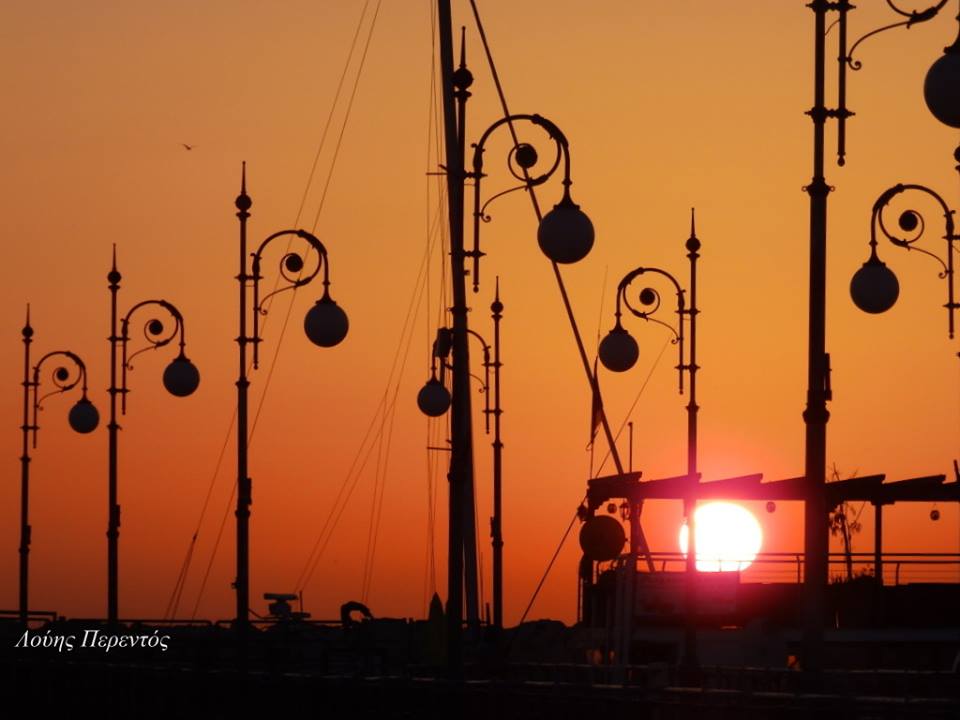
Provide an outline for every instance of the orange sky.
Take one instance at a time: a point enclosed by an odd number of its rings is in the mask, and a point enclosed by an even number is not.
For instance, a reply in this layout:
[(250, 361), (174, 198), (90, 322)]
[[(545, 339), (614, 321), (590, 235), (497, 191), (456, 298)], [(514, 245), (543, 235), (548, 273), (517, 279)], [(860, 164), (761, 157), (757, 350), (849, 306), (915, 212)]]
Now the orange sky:
[[(363, 3), (295, 1), (44, 4), (14, 0), (0, 8), (0, 66), (5, 67), (0, 230), (3, 238), (0, 370), (8, 390), (0, 396), (0, 455), (8, 458), (0, 498), (0, 608), (16, 607), (23, 310), (32, 303), (36, 357), (51, 349), (72, 349), (89, 364), (92, 398), (106, 418), (109, 257), (116, 242), (123, 279), (121, 309), (147, 298), (166, 298), (184, 311), (189, 354), (203, 374), (200, 390), (187, 400), (168, 397), (159, 382), (168, 351), (138, 357), (120, 440), (121, 615), (155, 617), (163, 614), (227, 435), (235, 401), (237, 228), (233, 205), (242, 159), (248, 162), (252, 243), (292, 224)], [(689, 207), (696, 206), (702, 249), (700, 339), (701, 466), (706, 480), (761, 471), (770, 481), (802, 474), (806, 352), (808, 196), (800, 190), (811, 177), (812, 13), (801, 3), (650, 3), (529, 1), (480, 3), (512, 111), (542, 113), (560, 126), (571, 141), (575, 199), (594, 221), (598, 241), (586, 261), (563, 270), (584, 336), (594, 344), (605, 278), (604, 332), (610, 328), (615, 282), (635, 265), (658, 265), (685, 279)], [(262, 613), (262, 592), (291, 592), (383, 394), (426, 241), (426, 218), (437, 197), (427, 171), (431, 54), (430, 2), (384, 2), (317, 233), (331, 252), (333, 295), (350, 316), (350, 335), (337, 349), (316, 349), (300, 333), (302, 317), (319, 291), (299, 291), (252, 446), (252, 606)], [(933, 22), (871, 38), (858, 52), (865, 69), (850, 74), (848, 166), (829, 165), (828, 343), (833, 369), (827, 458), (845, 475), (887, 472), (889, 480), (951, 471), (960, 425), (957, 346), (946, 334), (945, 288), (932, 261), (883, 244), (879, 253), (901, 278), (901, 299), (889, 314), (866, 317), (849, 302), (848, 279), (867, 257), (870, 209), (877, 195), (896, 182), (926, 183), (957, 205), (953, 152), (959, 137), (928, 114), (920, 93), (925, 71), (957, 33), (952, 6)], [(516, 622), (585, 489), (590, 398), (549, 264), (535, 245), (535, 221), (525, 198), (516, 193), (493, 204), (484, 236), (483, 288), (471, 298), (473, 327), (487, 335), (494, 276), (500, 274), (503, 302), (506, 622)], [(74, 397), (48, 399), (32, 468), (31, 606), (79, 617), (104, 614), (107, 431), (83, 438), (68, 431), (64, 417)], [(426, 423), (413, 401), (427, 374), (442, 256), (432, 257), (431, 304), (422, 303), (398, 402), (369, 604), (376, 615), (419, 616), (424, 610), (427, 546)], [(371, 460), (304, 595), (316, 617), (335, 616), (340, 603), (360, 596), (374, 483)], [(649, 479), (682, 473), (685, 460), (685, 398), (677, 397), (672, 346), (661, 360), (635, 411), (635, 464)], [(960, 520), (952, 507), (934, 524), (927, 505), (888, 511), (888, 551), (957, 551)], [(189, 615), (236, 477), (231, 434), (180, 607)], [(667, 337), (664, 330), (634, 322), (642, 359), (631, 374), (600, 377), (611, 422), (617, 427)], [(575, 613), (576, 540), (571, 536), (531, 616), (571, 619)], [(225, 619), (233, 613), (233, 509), (198, 614)], [(466, 40), (476, 81), (469, 109), (471, 140), (500, 115), (473, 27)], [(772, 515), (760, 512), (768, 550), (800, 551), (800, 508), (783, 505)], [(488, 573), (489, 446), (477, 416), (478, 532)], [(655, 549), (675, 550), (679, 505), (650, 503), (643, 524)], [(881, 2), (851, 13), (853, 37), (895, 19)], [(488, 147), (486, 190), (502, 190), (505, 135)], [(289, 295), (269, 320), (262, 354), (272, 358)], [(320, 180), (312, 188), (300, 224), (310, 230), (320, 200)], [(942, 253), (938, 215), (925, 205), (935, 250)], [(866, 514), (855, 550), (871, 550), (872, 525)], [(445, 522), (440, 511), (436, 535), (443, 587)], [(251, 378), (254, 404), (267, 384), (267, 364)], [(457, 2), (454, 22), (471, 25), (467, 3)], [(560, 197), (556, 184), (539, 192), (547, 207)], [(321, 181), (330, 162), (330, 145), (321, 158)]]

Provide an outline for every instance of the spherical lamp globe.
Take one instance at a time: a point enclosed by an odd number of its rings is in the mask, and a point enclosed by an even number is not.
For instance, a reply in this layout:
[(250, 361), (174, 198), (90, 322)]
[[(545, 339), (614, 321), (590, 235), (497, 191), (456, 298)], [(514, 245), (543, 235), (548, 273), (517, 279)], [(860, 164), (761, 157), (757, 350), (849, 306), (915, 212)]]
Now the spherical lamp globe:
[(877, 314), (887, 311), (895, 304), (899, 294), (899, 283), (895, 275), (874, 253), (854, 275), (850, 284), (851, 297), (858, 308), (868, 313)]
[(624, 372), (633, 367), (639, 357), (639, 348), (636, 340), (619, 324), (602, 339), (599, 348), (599, 357), (603, 365), (608, 369), (615, 372)]
[(182, 352), (178, 357), (173, 360), (166, 368), (163, 374), (163, 383), (168, 392), (177, 397), (185, 397), (191, 395), (198, 387), (200, 380), (200, 375), (198, 369)]
[(349, 327), (349, 323), (346, 313), (326, 293), (307, 313), (304, 320), (304, 329), (307, 336), (314, 344), (323, 347), (331, 347), (337, 345), (346, 337)]

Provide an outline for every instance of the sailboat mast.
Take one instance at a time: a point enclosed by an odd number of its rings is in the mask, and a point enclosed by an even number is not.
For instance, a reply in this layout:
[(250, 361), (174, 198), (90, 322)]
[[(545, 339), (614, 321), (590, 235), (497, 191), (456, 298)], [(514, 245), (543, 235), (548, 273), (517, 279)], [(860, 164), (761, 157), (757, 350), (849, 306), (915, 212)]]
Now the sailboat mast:
[(456, 673), (462, 664), (462, 630), (464, 587), (465, 579), (468, 620), (473, 623), (478, 620), (476, 584), (476, 557), (473, 480), (472, 417), (471, 411), (467, 307), (466, 302), (464, 232), (464, 193), (465, 103), (470, 94), (467, 90), (472, 80), (465, 68), (454, 72), (452, 23), (450, 0), (438, 0), (438, 20), (449, 212), (452, 297), (452, 352), (453, 358), (451, 424), (452, 449), (449, 476), (448, 594), (447, 601), (447, 664)]

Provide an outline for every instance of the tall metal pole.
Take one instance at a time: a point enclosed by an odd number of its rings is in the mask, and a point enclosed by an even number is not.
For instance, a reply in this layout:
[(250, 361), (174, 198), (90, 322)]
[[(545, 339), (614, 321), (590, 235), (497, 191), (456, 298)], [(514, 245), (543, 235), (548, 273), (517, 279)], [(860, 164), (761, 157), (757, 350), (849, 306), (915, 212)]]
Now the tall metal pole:
[(32, 341), (33, 331), (30, 322), (29, 305), (27, 305), (26, 325), (22, 329), (24, 349), (23, 409), (21, 470), (21, 528), (19, 554), (19, 607), (20, 621), (26, 625), (29, 616), (28, 591), (29, 559), (29, 549), (31, 537), (31, 529), (28, 521), (29, 497), (29, 479), (30, 455), (29, 434), (32, 428), (29, 417), (29, 401), (31, 385), (30, 378), (30, 345)]
[(698, 369), (696, 352), (697, 306), (697, 261), (701, 244), (695, 233), (695, 217), (691, 210), (691, 234), (686, 243), (690, 265), (690, 304), (686, 312), (689, 319), (689, 343), (687, 371), (689, 376), (689, 392), (687, 408), (688, 432), (687, 459), (688, 496), (684, 499), (684, 510), (688, 531), (688, 549), (686, 561), (687, 582), (687, 622), (685, 630), (684, 662), (687, 667), (694, 668), (699, 665), (696, 633), (697, 609), (696, 525), (695, 521), (698, 462), (698, 407), (696, 397), (696, 377)]
[[(471, 627), (477, 627), (480, 619), (478, 581), (478, 562), (473, 452), (472, 412), (469, 402), (466, 408), (467, 425), (465, 450), (466, 458), (465, 463), (467, 470), (463, 477), (463, 493), (461, 500), (463, 520), (464, 585), (466, 618)], [(457, 104), (457, 124), (459, 168), (461, 172), (459, 206), (460, 245), (463, 249), (464, 221), (466, 124), (466, 101), (471, 95), (467, 88), (472, 84), (473, 78), (465, 64), (465, 30), (462, 29), (460, 61), (458, 69), (453, 73), (452, 78)], [(464, 289), (463, 314), (463, 346), (468, 349), (468, 326), (465, 284), (466, 270), (462, 274)], [(463, 364), (465, 395), (469, 399), (470, 373), (469, 355), (465, 354)], [(454, 320), (454, 336), (453, 351), (456, 358), (456, 320)], [(454, 360), (454, 376), (457, 372), (457, 364)], [(464, 260), (467, 254), (463, 252)]]
[(503, 444), (501, 440), (500, 370), (502, 365), (500, 357), (500, 323), (504, 307), (499, 296), (499, 281), (497, 281), (495, 298), (491, 306), (494, 329), (494, 359), (493, 363), (494, 373), (494, 431), (493, 454), (493, 508), (492, 533), (493, 559), (493, 626), (499, 632), (503, 627), (503, 546), (502, 523), (502, 450)]
[(238, 395), (237, 411), (237, 504), (235, 513), (237, 522), (237, 565), (235, 582), (236, 596), (236, 627), (242, 638), (246, 637), (249, 614), (249, 528), (250, 506), (252, 502), (252, 482), (248, 475), (248, 387), (246, 350), (249, 341), (246, 324), (247, 306), (247, 282), (253, 278), (247, 272), (247, 242), (246, 225), (252, 201), (245, 191), (245, 162), (242, 171), (241, 191), (235, 202), (240, 223), (239, 253), (240, 269), (237, 277), (239, 284), (239, 335), (237, 339), (239, 354), (238, 379), (236, 383)]
[[(462, 114), (470, 81), (469, 73), (453, 71), (453, 45), (450, 0), (438, 0), (438, 15), (449, 212), (452, 297), (452, 342), (453, 362), (451, 428), (452, 446), (449, 480), (448, 592), (447, 605), (447, 663), (452, 676), (459, 677), (462, 667), (462, 636), (465, 529), (466, 510), (472, 498), (472, 440), (467, 309), (465, 283), (465, 257), (463, 241), (464, 197), (464, 178), (463, 140), (459, 131), (464, 126)], [(460, 116), (459, 121), (455, 101), (459, 101)]]
[(118, 617), (118, 544), (120, 521), (120, 507), (118, 503), (118, 434), (119, 426), (117, 422), (117, 396), (122, 392), (117, 386), (117, 343), (121, 340), (117, 332), (118, 315), (117, 304), (117, 297), (122, 277), (117, 268), (116, 257), (116, 245), (113, 246), (112, 267), (107, 276), (111, 298), (110, 353), (110, 386), (108, 391), (110, 399), (110, 413), (108, 425), (108, 556), (108, 622), (112, 625), (117, 623)]
[[(827, 406), (827, 360), (825, 349), (826, 240), (827, 200), (830, 189), (824, 178), (824, 126), (829, 115), (824, 103), (825, 85), (825, 53), (826, 15), (832, 4), (826, 0), (815, 0), (810, 4), (815, 16), (814, 108), (809, 113), (813, 122), (813, 177), (806, 189), (810, 198), (809, 336), (807, 401), (803, 416), (806, 425), (805, 448), (805, 468), (806, 498), (804, 505), (804, 549), (805, 553), (804, 592), (803, 668), (809, 671), (818, 671), (823, 666), (823, 620), (827, 579), (828, 530), (825, 493), (826, 471), (826, 427), (829, 417)], [(841, 2), (841, 32), (845, 31), (846, 2)]]

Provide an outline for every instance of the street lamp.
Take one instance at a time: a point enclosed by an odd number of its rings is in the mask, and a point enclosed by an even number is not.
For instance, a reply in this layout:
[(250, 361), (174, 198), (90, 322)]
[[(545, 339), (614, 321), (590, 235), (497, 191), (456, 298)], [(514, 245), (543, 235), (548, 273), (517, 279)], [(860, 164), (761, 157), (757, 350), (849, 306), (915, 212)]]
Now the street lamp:
[[(502, 365), (500, 358), (500, 323), (504, 307), (499, 296), (499, 281), (495, 297), (490, 307), (494, 326), (494, 339), (492, 348), (479, 333), (471, 329), (466, 330), (482, 344), (484, 377), (481, 381), (481, 391), (485, 396), (484, 411), (486, 433), (490, 434), (490, 417), (494, 418), (493, 461), (493, 515), (491, 519), (493, 607), (493, 626), (498, 632), (503, 626), (503, 579), (502, 490), (502, 448), (500, 419), (502, 412), (500, 401), (500, 369)], [(420, 391), (417, 400), (421, 412), (431, 417), (440, 417), (450, 408), (451, 397), (443, 382), (451, 346), (452, 329), (442, 327), (438, 332), (433, 351), (431, 376)], [(489, 375), (493, 369), (493, 386)], [(491, 409), (491, 395), (493, 395), (493, 406)]]
[[(87, 379), (86, 366), (76, 354), (68, 351), (54, 351), (46, 354), (31, 368), (30, 351), (34, 331), (30, 324), (29, 305), (25, 325), (22, 330), (24, 354), (22, 437), (21, 474), (21, 516), (19, 580), (19, 613), (21, 623), (26, 624), (29, 618), (28, 586), (29, 570), (29, 552), (32, 533), (28, 515), (29, 503), (29, 490), (30, 450), (37, 447), (38, 416), (43, 400), (55, 394), (65, 393), (80, 384), (82, 397), (70, 408), (68, 422), (73, 430), (82, 434), (88, 434), (95, 430), (99, 422), (99, 413), (87, 397)], [(39, 394), (41, 382), (41, 371), (45, 363), (55, 358), (69, 360), (73, 368), (61, 365), (55, 368), (50, 378), (55, 389), (43, 395)]]
[[(450, 229), (452, 345), (451, 446), (449, 508), (447, 622), (447, 665), (452, 677), (460, 677), (462, 670), (462, 625), (465, 588), (468, 620), (474, 625), (479, 619), (477, 606), (476, 535), (473, 508), (473, 458), (467, 309), (465, 282), (465, 259), (470, 256), (474, 262), (473, 276), (475, 292), (479, 289), (479, 221), (488, 219), (480, 202), (483, 144), (494, 130), (506, 124), (515, 138), (510, 159), (514, 175), (524, 182), (515, 189), (531, 188), (550, 177), (562, 161), (564, 166), (564, 194), (556, 207), (540, 225), (537, 242), (555, 263), (574, 262), (587, 254), (593, 241), (592, 225), (570, 198), (569, 153), (566, 139), (552, 123), (533, 115), (509, 115), (488, 128), (475, 147), (473, 173), (465, 168), (466, 124), (466, 103), (473, 80), (462, 51), (458, 68), (454, 64), (451, 0), (439, 0), (437, 5), (447, 189)], [(519, 142), (515, 134), (514, 125), (527, 120), (545, 130), (557, 146), (557, 159), (550, 170), (532, 179), (528, 173), (536, 164), (536, 151), (528, 144)], [(475, 184), (474, 245), (472, 252), (464, 249), (464, 196), (467, 179)], [(581, 343), (581, 358), (588, 373), (589, 365)]]
[[(506, 194), (521, 189), (528, 190), (547, 182), (563, 163), (563, 194), (559, 202), (540, 220), (537, 236), (540, 249), (552, 261), (559, 264), (573, 264), (586, 257), (593, 245), (595, 236), (593, 225), (589, 218), (571, 199), (570, 156), (568, 140), (559, 128), (549, 120), (537, 114), (514, 114), (501, 119), (489, 126), (474, 146), (473, 172), (468, 176), (474, 180), (473, 250), (465, 254), (473, 258), (473, 288), (475, 292), (479, 289), (479, 261), (483, 254), (480, 250), (480, 221), (489, 222), (491, 218), (485, 211), (492, 201)], [(481, 183), (483, 176), (483, 155), (486, 142), (495, 130), (506, 125), (513, 134), (514, 144), (507, 157), (507, 167), (511, 175), (522, 183), (496, 194), (482, 202)], [(554, 145), (555, 155), (539, 175), (530, 175), (540, 160), (537, 150), (532, 144), (518, 141), (515, 126), (522, 122), (529, 123), (545, 132)]]
[[(247, 221), (252, 200), (246, 191), (244, 162), (242, 172), (241, 191), (235, 202), (240, 223), (239, 253), (240, 269), (237, 279), (239, 284), (239, 334), (237, 340), (239, 351), (237, 422), (238, 479), (237, 484), (237, 570), (235, 583), (237, 610), (235, 625), (244, 637), (249, 620), (249, 522), (252, 499), (252, 481), (248, 474), (249, 433), (248, 428), (248, 376), (247, 345), (253, 345), (253, 370), (258, 368), (260, 336), (260, 317), (268, 313), (267, 302), (279, 293), (309, 284), (322, 271), (323, 295), (305, 314), (304, 331), (310, 341), (321, 347), (331, 347), (340, 343), (346, 336), (349, 326), (347, 315), (329, 295), (329, 260), (326, 248), (315, 236), (304, 230), (283, 230), (268, 236), (251, 255), (250, 272), (247, 263)], [(279, 262), (279, 273), (284, 284), (261, 298), (260, 293), (262, 252), (274, 241), (283, 237), (298, 237), (306, 241), (316, 253), (316, 266), (306, 271), (304, 257), (296, 252), (286, 251)], [(253, 326), (252, 336), (247, 329), (248, 313), (252, 314)], [(252, 306), (248, 304), (247, 290), (252, 288)]]
[[(941, 266), (940, 277), (946, 280), (948, 296), (945, 307), (948, 313), (949, 338), (954, 338), (955, 312), (960, 306), (955, 299), (954, 276), (954, 258), (955, 244), (960, 238), (956, 231), (953, 217), (954, 213), (939, 194), (924, 185), (912, 184), (898, 184), (886, 190), (875, 202), (871, 218), (870, 257), (854, 275), (850, 287), (852, 299), (861, 310), (870, 313), (881, 313), (894, 306), (899, 294), (899, 284), (895, 275), (877, 256), (877, 228), (894, 245), (908, 250), (915, 250), (936, 260)], [(945, 227), (943, 237), (947, 244), (945, 258), (915, 245), (922, 237), (927, 225), (919, 211), (911, 209), (903, 210), (898, 219), (898, 227), (906, 234), (901, 236), (890, 231), (884, 220), (884, 211), (893, 199), (906, 191), (916, 191), (927, 195), (938, 203), (943, 213)], [(956, 153), (960, 161), (960, 147)]]
[[(929, 69), (924, 81), (924, 97), (929, 110), (939, 121), (953, 128), (960, 128), (960, 29), (958, 29), (958, 36), (954, 43), (944, 49), (944, 53)], [(960, 24), (960, 13), (956, 18)]]
[[(867, 38), (893, 28), (911, 26), (933, 19), (946, 4), (947, 0), (941, 0), (923, 11), (909, 11), (899, 8), (893, 0), (887, 0), (887, 6), (904, 19), (868, 33), (847, 48), (847, 15), (854, 7), (849, 0), (812, 0), (808, 5), (814, 14), (814, 105), (807, 113), (813, 122), (813, 177), (805, 189), (810, 199), (810, 253), (807, 396), (803, 417), (806, 428), (804, 470), (806, 493), (804, 505), (804, 590), (803, 669), (817, 673), (823, 666), (823, 635), (829, 542), (826, 495), (826, 428), (829, 417), (827, 402), (830, 398), (829, 360), (825, 344), (827, 203), (831, 188), (824, 175), (825, 155), (825, 128), (828, 118), (837, 120), (837, 163), (845, 165), (846, 120), (853, 114), (846, 105), (846, 69), (860, 70), (862, 64), (853, 57), (857, 47)], [(837, 107), (827, 107), (825, 95), (827, 15), (831, 12), (838, 13)], [(955, 92), (958, 85), (941, 82), (948, 73), (955, 77), (956, 58), (952, 58), (927, 79), (928, 102), (937, 107), (949, 107), (949, 102), (940, 99)], [(883, 272), (874, 264), (868, 274)]]
[[(696, 237), (694, 215), (691, 210), (691, 233), (685, 244), (689, 261), (690, 305), (686, 305), (685, 292), (676, 278), (667, 271), (653, 267), (639, 267), (627, 273), (618, 284), (614, 327), (601, 341), (598, 352), (601, 363), (613, 372), (623, 372), (633, 367), (639, 357), (639, 347), (636, 341), (622, 325), (622, 315), (624, 306), (633, 316), (668, 327), (673, 334), (673, 342), (678, 345), (679, 392), (684, 393), (684, 374), (689, 377), (689, 390), (687, 407), (687, 473), (688, 493), (684, 500), (684, 515), (688, 533), (688, 544), (686, 561), (687, 583), (687, 618), (684, 651), (684, 665), (692, 668), (698, 666), (696, 640), (696, 541), (695, 524), (696, 490), (698, 482), (697, 421), (696, 378), (699, 367), (696, 362), (697, 298), (697, 262), (702, 242)], [(678, 321), (676, 327), (653, 316), (661, 306), (661, 295), (653, 287), (645, 287), (639, 292), (638, 300), (645, 309), (640, 309), (632, 304), (628, 290), (633, 281), (648, 273), (666, 278), (672, 285), (676, 295)], [(631, 572), (635, 574), (636, 556), (633, 550), (631, 560)], [(633, 508), (631, 508), (631, 532), (634, 532)], [(689, 335), (685, 335), (685, 326), (689, 327)], [(685, 352), (685, 339), (690, 342)]]
[[(937, 192), (923, 185), (915, 184), (897, 184), (883, 192), (874, 204), (871, 217), (870, 257), (852, 278), (850, 289), (853, 301), (863, 311), (874, 314), (884, 312), (894, 305), (899, 295), (899, 283), (895, 275), (878, 257), (876, 233), (877, 226), (890, 242), (907, 250), (916, 250), (935, 259), (943, 267), (939, 277), (947, 281), (948, 295), (947, 302), (949, 337), (954, 338), (954, 312), (959, 306), (955, 300), (954, 275), (954, 244), (960, 237), (955, 233), (954, 212)], [(929, 110), (941, 122), (953, 128), (960, 128), (960, 29), (954, 43), (944, 49), (944, 54), (929, 68), (924, 85), (924, 97)], [(900, 236), (889, 232), (884, 220), (884, 211), (893, 199), (907, 191), (917, 191), (925, 194), (937, 202), (942, 210), (945, 222), (946, 258), (916, 246), (926, 227), (923, 217), (917, 210), (909, 209), (901, 213), (898, 220), (899, 229), (908, 235)], [(955, 150), (956, 170), (960, 173), (960, 145)], [(944, 2), (927, 12), (936, 13)], [(957, 18), (960, 25), (960, 13)]]
[(450, 366), (446, 359), (450, 356), (452, 337), (452, 331), (448, 328), (440, 328), (437, 332), (431, 354), (431, 376), (418, 393), (417, 402), (419, 409), (429, 417), (440, 417), (447, 412), (451, 404), (451, 395), (446, 387), (445, 380), (446, 372)]
[[(491, 221), (487, 209), (494, 200), (517, 190), (530, 190), (547, 182), (562, 167), (562, 196), (558, 203), (540, 219), (537, 234), (538, 245), (546, 257), (554, 264), (572, 264), (584, 259), (593, 247), (595, 236), (593, 225), (589, 218), (572, 199), (570, 192), (571, 181), (571, 160), (568, 140), (561, 130), (551, 121), (537, 114), (512, 114), (499, 119), (488, 127), (473, 146), (472, 172), (465, 175), (473, 181), (473, 250), (463, 253), (473, 259), (473, 292), (479, 291), (481, 250), (480, 243), (481, 222)], [(506, 164), (509, 174), (521, 184), (499, 191), (484, 201), (482, 193), (482, 181), (484, 177), (484, 154), (487, 141), (500, 127), (510, 130), (513, 145), (507, 155)], [(496, 411), (495, 465), (494, 555), (494, 626), (502, 628), (502, 576), (497, 577), (502, 571), (502, 539), (500, 535), (499, 420), (499, 399)], [(540, 167), (540, 156), (534, 144), (520, 141), (517, 129), (518, 124), (528, 124), (544, 132), (553, 148), (553, 156)], [(498, 293), (492, 306), (495, 332), (499, 333), (501, 306)], [(498, 359), (496, 377), (500, 378)], [(499, 338), (496, 343), (499, 358)]]
[[(522, 189), (527, 191), (548, 181), (563, 163), (563, 194), (559, 202), (539, 221), (537, 237), (542, 252), (552, 261), (559, 264), (573, 264), (586, 257), (593, 245), (595, 236), (593, 225), (588, 216), (571, 200), (570, 154), (568, 139), (553, 122), (537, 114), (514, 114), (500, 119), (487, 128), (474, 146), (473, 171), (467, 175), (474, 181), (473, 250), (464, 253), (473, 258), (473, 288), (476, 293), (479, 288), (479, 261), (484, 254), (480, 249), (480, 223), (492, 220), (485, 211), (493, 201), (506, 194)], [(507, 156), (507, 170), (521, 184), (495, 194), (484, 202), (481, 193), (485, 144), (494, 131), (506, 125), (513, 135), (514, 144)], [(554, 146), (555, 155), (543, 171), (536, 175), (530, 175), (541, 159), (533, 144), (518, 141), (515, 126), (519, 123), (528, 123), (544, 131)]]
[[(185, 337), (183, 316), (175, 306), (164, 300), (146, 300), (133, 305), (118, 324), (118, 307), (117, 298), (122, 277), (117, 268), (116, 249), (114, 245), (111, 269), (107, 276), (111, 300), (110, 369), (110, 410), (108, 426), (108, 560), (108, 622), (113, 625), (118, 621), (119, 567), (118, 546), (120, 522), (120, 506), (118, 502), (118, 436), (120, 427), (117, 421), (117, 399), (120, 398), (120, 413), (125, 416), (128, 392), (127, 373), (133, 369), (132, 360), (145, 351), (159, 349), (178, 339), (179, 353), (165, 368), (162, 378), (165, 389), (174, 396), (185, 397), (193, 393), (199, 385), (199, 372), (185, 354)], [(143, 324), (143, 334), (147, 346), (128, 354), (130, 338), (130, 321), (137, 312), (144, 308), (161, 309), (172, 321), (172, 328), (156, 317), (152, 317)], [(120, 379), (118, 388), (118, 351), (119, 355)]]

